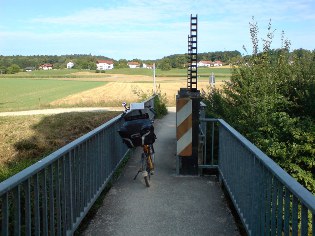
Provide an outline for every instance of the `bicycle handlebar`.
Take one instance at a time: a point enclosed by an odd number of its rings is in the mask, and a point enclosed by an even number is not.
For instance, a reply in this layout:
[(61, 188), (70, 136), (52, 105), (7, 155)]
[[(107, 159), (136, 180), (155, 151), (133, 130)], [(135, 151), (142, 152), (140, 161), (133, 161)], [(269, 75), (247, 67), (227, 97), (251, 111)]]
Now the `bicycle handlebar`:
[[(130, 111), (130, 107), (129, 105), (128, 107), (126, 102), (123, 102), (122, 105), (125, 109), (126, 110), (122, 113), (122, 117), (123, 117), (128, 113), (126, 112)], [(153, 113), (154, 117), (155, 117), (157, 113), (156, 112), (152, 106), (151, 105), (147, 105), (143, 107), (146, 108), (147, 108)], [(140, 109), (139, 111), (141, 113), (142, 113)]]

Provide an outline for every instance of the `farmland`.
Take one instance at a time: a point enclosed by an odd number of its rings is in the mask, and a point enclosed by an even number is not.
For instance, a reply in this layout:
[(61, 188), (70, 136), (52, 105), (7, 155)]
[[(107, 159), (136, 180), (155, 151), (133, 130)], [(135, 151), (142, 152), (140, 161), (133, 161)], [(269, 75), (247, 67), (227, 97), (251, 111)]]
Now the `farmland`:
[[(12, 75), (0, 75), (0, 112), (47, 108), (64, 107), (97, 106), (121, 106), (121, 101), (133, 102), (139, 100), (134, 91), (152, 92), (153, 87), (152, 70), (144, 69), (115, 69), (104, 73), (97, 73), (93, 71), (79, 70), (60, 70), (25, 72)], [(23, 169), (54, 150), (94, 128), (117, 114), (112, 112), (98, 113), (68, 113), (57, 115), (44, 115), (13, 117), (0, 117), (0, 181)], [(159, 85), (161, 92), (167, 96), (169, 106), (175, 105), (175, 96), (180, 87), (186, 87), (186, 70), (180, 69), (174, 69), (169, 71), (157, 71), (156, 83)], [(223, 80), (229, 79), (230, 73), (230, 68), (201, 68), (199, 72), (198, 89), (206, 88), (209, 84), (208, 77), (212, 72), (216, 75), (217, 86), (221, 85)]]
[[(133, 93), (136, 89), (145, 92), (152, 92), (153, 87), (152, 70), (144, 69), (115, 69), (102, 73), (95, 73), (94, 71), (80, 70), (55, 70), (45, 71), (41, 70), (30, 72), (22, 72), (12, 75), (0, 75), (0, 112), (22, 110), (37, 109), (54, 107), (93, 106), (120, 106), (122, 101), (132, 102), (138, 99), (137, 95)], [(156, 83), (160, 86), (161, 92), (166, 94), (171, 107), (175, 104), (175, 96), (180, 87), (186, 87), (186, 69), (174, 69), (167, 71), (156, 70)], [(209, 84), (208, 79), (210, 74), (214, 72), (218, 87), (225, 80), (229, 79), (230, 73), (230, 68), (200, 68), (198, 71), (199, 78), (198, 83), (198, 89), (206, 89)]]
[(69, 95), (77, 93), (97, 87), (105, 84), (105, 82), (95, 82), (73, 81), (44, 80), (25, 79), (0, 79), (0, 86), (1, 90), (0, 97), (0, 111), (24, 110), (31, 109), (37, 109), (47, 107), (49, 107), (49, 103), (53, 101)]

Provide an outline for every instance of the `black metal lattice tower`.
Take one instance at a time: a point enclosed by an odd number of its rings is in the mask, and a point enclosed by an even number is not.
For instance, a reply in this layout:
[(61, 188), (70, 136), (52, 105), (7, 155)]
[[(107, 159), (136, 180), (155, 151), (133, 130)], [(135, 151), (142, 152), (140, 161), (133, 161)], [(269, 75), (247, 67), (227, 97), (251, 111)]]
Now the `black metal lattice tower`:
[(190, 27), (190, 35), (188, 35), (188, 61), (187, 82), (187, 89), (188, 89), (193, 92), (197, 91), (197, 41), (197, 23), (198, 19), (197, 15), (193, 17), (191, 14)]

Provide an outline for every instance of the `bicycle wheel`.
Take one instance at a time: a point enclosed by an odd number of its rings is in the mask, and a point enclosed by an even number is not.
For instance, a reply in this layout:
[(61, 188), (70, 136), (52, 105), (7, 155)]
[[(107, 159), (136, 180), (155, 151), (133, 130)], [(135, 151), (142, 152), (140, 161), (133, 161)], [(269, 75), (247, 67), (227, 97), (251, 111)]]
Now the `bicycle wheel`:
[(143, 175), (146, 187), (150, 187), (150, 175), (148, 171), (146, 169), (144, 172), (143, 170)]
[(150, 187), (150, 185), (149, 176), (145, 176), (144, 179), (146, 186), (146, 187)]

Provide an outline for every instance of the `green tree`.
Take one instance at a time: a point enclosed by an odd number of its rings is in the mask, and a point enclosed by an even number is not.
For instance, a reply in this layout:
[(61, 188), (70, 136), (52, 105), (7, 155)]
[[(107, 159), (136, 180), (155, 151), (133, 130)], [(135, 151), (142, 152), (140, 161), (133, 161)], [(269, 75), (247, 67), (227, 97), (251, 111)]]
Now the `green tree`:
[(165, 58), (161, 60), (158, 65), (158, 68), (162, 70), (170, 70), (171, 68), (171, 62), (169, 58)]
[(10, 74), (14, 74), (19, 72), (20, 71), (20, 67), (16, 64), (13, 64), (7, 68), (7, 73)]
[(250, 24), (250, 30), (253, 47), (252, 56), (241, 58), (235, 62), (232, 73), (231, 80), (225, 84), (222, 90), (212, 89), (205, 93), (205, 97), (208, 104), (208, 114), (217, 117), (222, 117), (260, 148), (290, 174), (313, 193), (315, 193), (315, 151), (314, 146), (315, 142), (314, 99), (314, 63), (315, 53), (302, 53), (297, 56), (289, 53), (290, 42), (282, 36), (282, 48), (277, 50), (270, 49), (274, 36), (274, 31), (269, 22), (267, 37), (262, 40), (263, 50), (259, 49), (258, 30), (257, 24), (254, 20)]
[(123, 68), (129, 68), (127, 63), (129, 62), (125, 59), (121, 59), (119, 60), (114, 62), (114, 68), (118, 68), (116, 69)]

